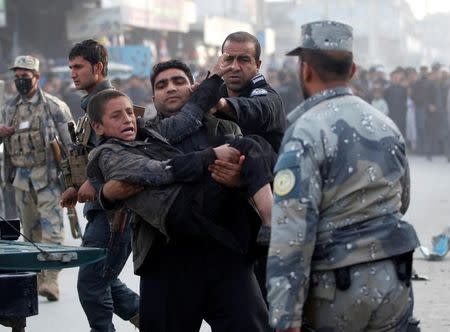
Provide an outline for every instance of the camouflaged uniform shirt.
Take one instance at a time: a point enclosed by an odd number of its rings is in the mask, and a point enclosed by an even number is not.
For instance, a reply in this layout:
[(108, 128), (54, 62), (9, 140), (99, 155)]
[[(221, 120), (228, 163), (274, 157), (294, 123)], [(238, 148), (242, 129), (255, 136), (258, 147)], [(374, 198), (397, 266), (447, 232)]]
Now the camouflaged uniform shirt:
[[(28, 145), (33, 146), (38, 140), (42, 140), (45, 153), (45, 160), (43, 164), (33, 165), (30, 167), (21, 167), (13, 163), (11, 159), (11, 152), (5, 147), (5, 180), (10, 181), (13, 179), (13, 186), (24, 191), (30, 191), (30, 182), (35, 191), (44, 188), (51, 183), (56, 183), (57, 179), (57, 168), (51, 149), (49, 142), (57, 136), (66, 150), (71, 141), (67, 126), (68, 122), (73, 121), (69, 108), (63, 101), (39, 89), (37, 92), (30, 100), (25, 100), (18, 95), (8, 103), (4, 107), (0, 113), (0, 123), (8, 125), (12, 125), (16, 126), (16, 132), (30, 130), (34, 123), (38, 123), (37, 127), (40, 133), (40, 137), (30, 137)], [(27, 159), (32, 159), (33, 151), (34, 147), (30, 147), (29, 151), (19, 148), (23, 153), (23, 157)], [(11, 137), (3, 138), (6, 146), (12, 146), (8, 141)]]
[(274, 192), (274, 203), (272, 215), (272, 233), (267, 270), (268, 299), (270, 306), (270, 325), (282, 329), (301, 326), (303, 306), (308, 293), (311, 271), (330, 270), (360, 263), (380, 260), (414, 250), (419, 243), (413, 227), (400, 220), (409, 203), (409, 175), (404, 141), (398, 129), (390, 119), (358, 97), (352, 95), (351, 90), (345, 87), (339, 87), (311, 96), (287, 118), (292, 123), (285, 135), (275, 169)]

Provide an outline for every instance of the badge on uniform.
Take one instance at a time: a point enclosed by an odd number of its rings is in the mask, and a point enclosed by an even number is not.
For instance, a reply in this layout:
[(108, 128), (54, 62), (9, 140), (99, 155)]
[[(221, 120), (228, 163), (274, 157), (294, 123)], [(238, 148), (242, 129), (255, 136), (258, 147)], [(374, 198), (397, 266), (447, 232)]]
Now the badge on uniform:
[(274, 193), (279, 196), (284, 196), (290, 193), (293, 189), (295, 185), (296, 179), (295, 175), (291, 169), (285, 169), (278, 172), (277, 173), (274, 179)]
[(250, 95), (250, 97), (259, 96), (264, 96), (268, 94), (268, 91), (265, 89), (261, 88), (257, 88), (253, 90), (252, 91)]
[(20, 122), (20, 123), (18, 127), (19, 130), (26, 130), (30, 128), (30, 122), (28, 121), (24, 121)]

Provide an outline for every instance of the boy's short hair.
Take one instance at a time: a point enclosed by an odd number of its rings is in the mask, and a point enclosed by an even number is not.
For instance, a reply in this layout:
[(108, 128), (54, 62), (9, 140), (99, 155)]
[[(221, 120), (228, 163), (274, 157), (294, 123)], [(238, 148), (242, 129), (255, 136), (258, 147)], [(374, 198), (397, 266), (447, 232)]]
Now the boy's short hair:
[(168, 61), (158, 63), (153, 66), (151, 76), (150, 74), (150, 79), (152, 87), (153, 93), (154, 93), (155, 82), (156, 78), (160, 73), (169, 69), (178, 69), (184, 72), (188, 78), (191, 84), (193, 84), (194, 80), (193, 75), (189, 67), (183, 62), (179, 60), (173, 59)]
[(113, 89), (107, 89), (99, 92), (94, 95), (90, 100), (88, 104), (87, 111), (88, 117), (91, 123), (98, 123), (102, 124), (102, 119), (105, 111), (104, 107), (107, 102), (113, 99), (121, 97), (125, 97), (129, 100), (131, 105), (132, 105), (130, 98), (124, 93), (120, 91)]
[(97, 41), (92, 39), (88, 39), (81, 42), (75, 44), (72, 48), (69, 54), (69, 60), (73, 60), (75, 57), (79, 56), (86, 60), (93, 66), (100, 62), (103, 64), (103, 69), (102, 73), (106, 78), (108, 71), (108, 53), (106, 47)]

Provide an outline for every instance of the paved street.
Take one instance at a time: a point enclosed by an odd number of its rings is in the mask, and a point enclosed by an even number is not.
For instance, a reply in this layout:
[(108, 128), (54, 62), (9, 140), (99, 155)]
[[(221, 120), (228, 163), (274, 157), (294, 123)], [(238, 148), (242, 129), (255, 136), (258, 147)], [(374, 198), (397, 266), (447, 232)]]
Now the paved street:
[[(437, 158), (430, 162), (422, 158), (411, 158), (412, 193), (411, 204), (405, 219), (411, 222), (415, 227), (422, 245), (431, 247), (431, 239), (433, 235), (437, 235), (446, 227), (450, 226), (450, 164), (443, 158)], [(450, 294), (448, 290), (450, 286), (450, 254), (444, 261), (436, 262), (425, 261), (420, 253), (416, 251), (414, 265), (417, 274), (428, 276), (430, 281), (417, 281), (413, 282), (415, 293), (415, 314), (421, 321), (422, 331), (429, 332), (450, 331)]]
[[(412, 181), (412, 195), (410, 208), (405, 218), (415, 226), (423, 245), (430, 246), (432, 236), (438, 234), (445, 227), (450, 225), (450, 164), (443, 158), (436, 158), (431, 162), (419, 157), (412, 157), (410, 161)], [(421, 257), (420, 253), (416, 253), (414, 264), (416, 270), (419, 274), (429, 277), (429, 281), (415, 281), (413, 285), (415, 292), (415, 314), (421, 321), (422, 331), (450, 331), (450, 291), (450, 257), (440, 262), (428, 262)], [(52, 304), (41, 298), (39, 302), (39, 315), (29, 318), (27, 331), (34, 332), (85, 332), (89, 331), (87, 322), (78, 301), (76, 290), (76, 283), (77, 269), (66, 269), (61, 272), (61, 300)], [(131, 262), (129, 261), (120, 278), (127, 283), (132, 289), (138, 290), (138, 278), (133, 275)], [(114, 321), (118, 332), (136, 331), (131, 325), (116, 317)], [(71, 239), (71, 235), (67, 234), (68, 244), (73, 245), (79, 245), (79, 241)], [(11, 330), (4, 327), (0, 327), (0, 332)], [(201, 332), (208, 332), (209, 328), (204, 326)]]

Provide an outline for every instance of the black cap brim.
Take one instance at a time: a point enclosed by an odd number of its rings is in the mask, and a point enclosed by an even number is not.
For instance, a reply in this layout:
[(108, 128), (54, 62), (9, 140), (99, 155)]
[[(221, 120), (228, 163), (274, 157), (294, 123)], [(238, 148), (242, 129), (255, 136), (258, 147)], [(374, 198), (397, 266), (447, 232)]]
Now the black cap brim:
[(298, 47), (294, 49), (287, 53), (286, 52), (286, 56), (295, 56), (299, 55), (302, 48), (303, 47)]

